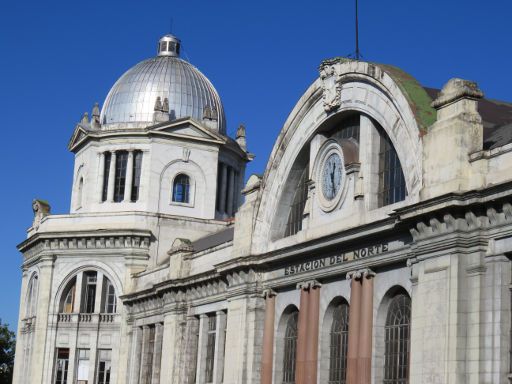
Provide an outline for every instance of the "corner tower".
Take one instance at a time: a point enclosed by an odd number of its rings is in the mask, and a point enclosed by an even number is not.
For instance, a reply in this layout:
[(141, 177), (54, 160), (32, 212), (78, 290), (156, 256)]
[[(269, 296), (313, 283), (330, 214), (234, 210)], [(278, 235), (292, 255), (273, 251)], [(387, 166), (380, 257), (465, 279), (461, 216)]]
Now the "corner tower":
[(75, 128), (68, 147), (75, 157), (70, 214), (51, 215), (49, 203), (34, 199), (34, 221), (28, 232), (28, 238), (17, 247), (23, 255), (23, 274), (14, 383), (53, 382), (57, 376), (64, 382), (98, 381), (101, 374), (113, 382), (124, 382), (129, 350), (130, 316), (118, 298), (135, 291), (134, 275), (148, 271), (165, 271), (169, 264), (169, 251), (176, 239), (184, 238), (193, 241), (229, 227), (239, 206), (246, 164), (253, 156), (246, 151), (245, 128), (239, 127), (236, 140), (227, 136), (223, 107), (219, 95), (209, 80), (193, 65), (180, 58), (181, 40), (168, 34), (159, 40), (157, 54), (126, 71), (112, 87), (103, 105), (95, 104), (90, 115), (85, 113)]

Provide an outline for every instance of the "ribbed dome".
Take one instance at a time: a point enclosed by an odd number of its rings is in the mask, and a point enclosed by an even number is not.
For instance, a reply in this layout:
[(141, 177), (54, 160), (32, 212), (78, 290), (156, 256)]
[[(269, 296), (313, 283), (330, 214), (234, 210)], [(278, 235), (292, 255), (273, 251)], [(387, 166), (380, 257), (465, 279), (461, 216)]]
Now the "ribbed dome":
[(126, 128), (147, 126), (154, 123), (155, 104), (158, 96), (162, 102), (168, 98), (170, 120), (186, 117), (191, 117), (199, 121), (203, 119), (205, 107), (216, 109), (218, 116), (218, 129), (220, 133), (225, 134), (225, 120), (223, 108), (219, 95), (209, 80), (194, 66), (178, 57), (179, 53), (179, 40), (172, 36), (168, 35), (159, 40), (158, 56), (141, 62), (122, 75), (112, 88), (107, 96), (101, 112), (100, 120), (105, 129), (114, 128)]

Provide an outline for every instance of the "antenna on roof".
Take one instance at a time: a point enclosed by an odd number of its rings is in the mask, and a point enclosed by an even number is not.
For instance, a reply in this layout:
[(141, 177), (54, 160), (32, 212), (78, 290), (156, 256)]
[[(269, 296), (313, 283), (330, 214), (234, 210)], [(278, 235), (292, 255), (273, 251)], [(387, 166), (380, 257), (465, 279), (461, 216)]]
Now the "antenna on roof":
[(356, 44), (355, 56), (356, 60), (359, 60), (361, 56), (360, 54), (359, 45), (358, 26), (358, 0), (355, 0), (355, 46)]

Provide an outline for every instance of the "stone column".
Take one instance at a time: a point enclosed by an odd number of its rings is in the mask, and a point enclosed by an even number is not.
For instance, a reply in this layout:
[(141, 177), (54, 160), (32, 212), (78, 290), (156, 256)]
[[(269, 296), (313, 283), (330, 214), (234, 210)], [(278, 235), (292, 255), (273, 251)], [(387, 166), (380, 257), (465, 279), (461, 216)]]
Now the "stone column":
[(234, 169), (231, 167), (229, 167), (228, 181), (227, 202), (227, 208), (226, 210), (229, 217), (231, 217), (233, 214), (234, 191)]
[(74, 313), (80, 313), (81, 311), (82, 291), (84, 272), (79, 272), (76, 278), (76, 282), (74, 296), (73, 310), (71, 311)]
[(273, 362), (274, 331), (275, 315), (275, 299), (276, 293), (269, 289), (264, 292), (265, 304), (265, 318), (264, 323), (263, 344), (261, 370), (261, 384), (272, 384)]
[(357, 375), (359, 335), (360, 322), (361, 296), (362, 287), (361, 280), (361, 273), (356, 271), (355, 271), (347, 273), (347, 279), (351, 279), (351, 288), (349, 312), (348, 342), (347, 361), (347, 371), (346, 384), (357, 384)]
[(142, 328), (142, 343), (140, 364), (141, 366), (139, 379), (139, 383), (147, 384), (146, 379), (148, 372), (148, 367), (147, 363), (148, 357), (148, 352), (149, 342), (150, 330), (148, 325), (144, 325)]
[(298, 320), (298, 331), (296, 355), (295, 384), (305, 384), (305, 371), (306, 361), (307, 339), (307, 324), (308, 318), (309, 296), (309, 283), (299, 283), (297, 287), (300, 291), (300, 304)]
[(101, 301), (102, 297), (103, 285), (103, 276), (104, 276), (102, 272), (98, 271), (97, 274), (96, 288), (95, 301), (94, 311), (93, 312), (97, 314), (101, 313), (103, 309), (102, 306), (103, 303)]
[(152, 368), (152, 373), (151, 384), (160, 384), (160, 372), (162, 357), (163, 328), (163, 323), (156, 323), (155, 328), (153, 357)]
[(206, 354), (208, 327), (208, 317), (205, 313), (200, 315), (199, 327), (198, 350), (197, 358), (196, 373), (196, 384), (205, 384), (205, 374)]
[(369, 269), (363, 270), (362, 283), (361, 306), (361, 319), (359, 333), (359, 341), (358, 362), (357, 375), (359, 384), (371, 384), (371, 367), (373, 323), (373, 278), (376, 274)]
[(227, 322), (226, 313), (223, 311), (216, 311), (216, 334), (215, 351), (214, 374), (213, 372), (214, 379), (214, 383), (219, 383), (219, 384), (223, 382), (223, 378), (225, 359), (225, 350), (226, 328)]
[(99, 156), (99, 160), (98, 179), (97, 186), (99, 186), (98, 190), (99, 196), (99, 202), (103, 202), (103, 188), (105, 165), (105, 154), (106, 153), (102, 152), (98, 154)]
[(131, 358), (129, 381), (130, 384), (138, 384), (139, 382), (141, 361), (142, 361), (142, 327), (133, 327), (132, 335)]
[(196, 374), (198, 353), (199, 335), (199, 328), (200, 320), (195, 316), (191, 315), (186, 318), (186, 342), (185, 351), (182, 362), (184, 366), (182, 372), (179, 383), (192, 384), (196, 382)]
[(316, 281), (309, 282), (309, 289), (308, 312), (307, 321), (306, 352), (306, 362), (305, 369), (306, 367), (305, 384), (317, 384), (317, 378), (319, 334), (319, 315), (320, 293), (320, 289), (321, 285)]
[(129, 151), (128, 156), (127, 165), (126, 176), (124, 194), (123, 202), (130, 202), (131, 200), (131, 196), (133, 180), (133, 167), (134, 155), (134, 151)]
[(219, 163), (219, 170), (217, 171), (221, 172), (220, 184), (219, 205), (219, 212), (223, 215), (226, 211), (226, 202), (227, 180), (227, 166), (223, 163)]
[(107, 200), (108, 202), (112, 202), (114, 201), (114, 197), (115, 175), (116, 157), (116, 153), (115, 151), (111, 151), (111, 158), (109, 170), (108, 186), (107, 195)]

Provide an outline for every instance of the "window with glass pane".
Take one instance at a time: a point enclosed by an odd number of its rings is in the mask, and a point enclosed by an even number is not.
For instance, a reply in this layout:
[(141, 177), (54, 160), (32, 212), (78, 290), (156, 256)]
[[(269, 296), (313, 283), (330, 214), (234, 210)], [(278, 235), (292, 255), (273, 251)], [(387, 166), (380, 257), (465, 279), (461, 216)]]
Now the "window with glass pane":
[(97, 376), (97, 384), (110, 384), (111, 368), (111, 350), (98, 350)]
[(104, 276), (103, 289), (103, 303), (104, 301), (103, 313), (115, 313), (116, 311), (116, 298), (115, 289), (112, 283), (105, 277)]
[(29, 285), (28, 291), (25, 317), (32, 317), (36, 315), (37, 298), (38, 286), (38, 277), (39, 276), (35, 275), (31, 278)]
[(103, 178), (102, 199), (102, 201), (106, 201), (108, 196), (108, 191), (109, 175), (111, 159), (111, 153), (109, 152), (105, 152), (104, 155), (104, 167), (103, 172), (104, 170)]
[(57, 348), (57, 356), (55, 364), (55, 379), (54, 384), (67, 384), (67, 379), (69, 363), (69, 348)]
[(137, 201), (139, 197), (140, 183), (141, 175), (142, 155), (142, 151), (135, 151), (133, 155), (134, 156), (133, 163), (133, 176), (131, 194), (131, 201)]
[(382, 128), (379, 128), (380, 142), (379, 165), (379, 180), (378, 203), (379, 206), (383, 206), (395, 203), (404, 200), (407, 194), (404, 175), (398, 155), (391, 141)]
[(76, 201), (76, 205), (77, 209), (81, 208), (82, 207), (83, 195), (84, 180), (82, 176), (79, 181), (77, 195)]
[(337, 124), (334, 129), (336, 129), (332, 135), (333, 138), (340, 139), (349, 139), (351, 138), (358, 142), (359, 142), (360, 130), (360, 114), (354, 114), (343, 119), (340, 124)]
[(285, 233), (285, 237), (293, 235), (299, 232), (302, 228), (303, 215), (305, 207), (307, 201), (308, 191), (308, 187), (307, 183), (308, 179), (308, 175), (309, 163), (308, 163), (302, 172), (297, 186), (295, 190), (294, 197), (291, 205), (287, 223)]
[(93, 313), (95, 306), (96, 289), (97, 281), (97, 272), (85, 272), (83, 276), (83, 284), (85, 285), (84, 296), (85, 301), (83, 307), (83, 313)]
[(117, 151), (116, 154), (115, 175), (114, 186), (114, 201), (119, 202), (123, 201), (124, 197), (127, 167), (128, 152), (124, 151)]
[(89, 349), (77, 349), (77, 384), (87, 384), (89, 375)]
[(172, 201), (182, 203), (189, 203), (189, 198), (190, 180), (188, 176), (183, 174), (178, 174), (175, 179), (173, 186), (173, 192)]
[(290, 315), (287, 323), (285, 332), (284, 345), (283, 368), (283, 384), (295, 384), (295, 373), (296, 355), (298, 324), (298, 312), (295, 312)]
[(67, 288), (63, 297), (61, 312), (66, 313), (72, 313), (74, 310), (75, 293), (76, 287), (76, 277), (74, 277), (68, 284)]
[(206, 347), (206, 358), (205, 377), (206, 383), (213, 383), (213, 374), (215, 355), (216, 326), (216, 318), (215, 314), (208, 316), (207, 346)]
[(348, 343), (348, 324), (349, 306), (345, 303), (340, 303), (335, 308), (333, 312), (333, 318), (330, 331), (330, 349), (329, 372), (329, 384), (346, 384), (346, 378), (347, 357)]
[(410, 328), (411, 306), (411, 301), (408, 295), (402, 293), (395, 296), (391, 301), (388, 311), (385, 327), (385, 351), (384, 384), (407, 384), (409, 375)]

